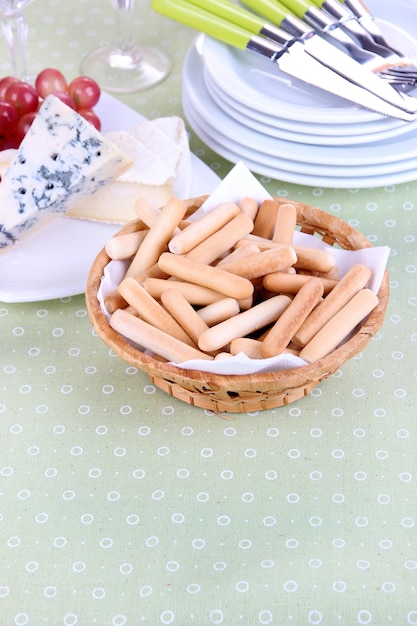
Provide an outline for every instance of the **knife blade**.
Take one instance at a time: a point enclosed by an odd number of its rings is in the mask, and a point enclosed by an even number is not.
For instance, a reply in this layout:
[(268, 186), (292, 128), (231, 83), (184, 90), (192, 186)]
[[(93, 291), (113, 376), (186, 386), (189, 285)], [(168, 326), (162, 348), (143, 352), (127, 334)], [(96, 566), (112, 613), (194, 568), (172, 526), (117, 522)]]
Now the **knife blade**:
[[(286, 30), (296, 36), (301, 37), (307, 53), (321, 63), (348, 80), (377, 95), (382, 99), (406, 111), (413, 113), (417, 111), (417, 99), (407, 94), (399, 92), (387, 81), (353, 59), (347, 54), (316, 33), (314, 29), (307, 26), (300, 18), (289, 13), (287, 7), (277, 0), (243, 0), (244, 4), (259, 14), (260, 13), (269, 21)], [(297, 4), (301, 11), (305, 6), (304, 0), (288, 0)]]
[[(384, 115), (407, 121), (413, 121), (416, 117), (415, 113), (408, 112), (394, 106), (365, 89), (351, 82), (332, 70), (318, 62), (305, 51), (304, 43), (293, 39), (291, 45), (283, 46), (236, 24), (236, 12), (230, 11), (226, 19), (204, 9), (208, 6), (212, 6), (205, 0), (204, 8), (183, 0), (152, 0), (151, 5), (154, 10), (171, 18), (198, 30), (233, 47), (243, 50), (248, 50), (263, 56), (276, 63), (281, 71), (306, 83), (313, 85), (363, 107)], [(222, 11), (226, 10), (223, 5)]]

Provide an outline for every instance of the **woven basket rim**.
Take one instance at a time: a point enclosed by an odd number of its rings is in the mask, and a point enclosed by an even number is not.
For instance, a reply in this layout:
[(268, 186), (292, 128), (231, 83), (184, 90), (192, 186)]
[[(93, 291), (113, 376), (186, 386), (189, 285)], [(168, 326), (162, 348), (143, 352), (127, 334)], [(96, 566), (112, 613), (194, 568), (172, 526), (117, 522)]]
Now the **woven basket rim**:
[[(382, 325), (389, 295), (388, 273), (386, 271), (378, 293), (379, 303), (352, 337), (328, 355), (310, 364), (279, 371), (237, 375), (215, 374), (198, 370), (183, 369), (175, 365), (159, 361), (135, 348), (110, 327), (106, 317), (101, 310), (97, 295), (105, 266), (111, 261), (104, 248), (96, 256), (87, 279), (86, 292), (86, 305), (94, 329), (100, 338), (123, 360), (153, 376), (157, 376), (194, 381), (204, 384), (227, 388), (233, 391), (249, 384), (264, 388), (271, 386), (275, 388), (282, 383), (282, 388), (298, 387), (311, 381), (319, 381), (335, 372), (345, 362), (361, 351)], [(340, 236), (353, 249), (372, 247), (369, 241), (361, 234), (344, 221), (317, 208), (298, 202), (290, 201), (297, 207), (297, 222), (302, 230), (317, 232), (327, 242), (338, 243)], [(188, 201), (191, 213), (205, 200), (207, 196), (202, 196)], [(141, 220), (136, 220), (122, 228), (119, 232), (126, 232)], [(280, 203), (289, 202), (289, 199), (275, 198)]]

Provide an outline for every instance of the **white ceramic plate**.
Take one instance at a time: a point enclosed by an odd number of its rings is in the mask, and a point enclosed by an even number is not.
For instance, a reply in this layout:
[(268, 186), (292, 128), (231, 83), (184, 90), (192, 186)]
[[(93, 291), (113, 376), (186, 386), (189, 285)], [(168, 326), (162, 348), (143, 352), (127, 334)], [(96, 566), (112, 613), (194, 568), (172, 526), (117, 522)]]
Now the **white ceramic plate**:
[(417, 154), (414, 158), (393, 162), (384, 163), (377, 165), (346, 165), (338, 166), (317, 164), (303, 161), (300, 150), (300, 160), (286, 159), (282, 156), (267, 153), (248, 143), (241, 143), (235, 135), (220, 131), (215, 127), (210, 125), (201, 115), (200, 109), (195, 107), (195, 102), (187, 97), (186, 91), (183, 97), (184, 109), (196, 120), (200, 129), (204, 129), (207, 135), (239, 156), (243, 159), (247, 158), (257, 162), (259, 167), (265, 165), (271, 168), (282, 168), (297, 175), (316, 177), (321, 176), (328, 178), (346, 179), (353, 182), (358, 178), (378, 175), (379, 176), (395, 174), (413, 168), (417, 172)]
[[(0, 302), (23, 302), (38, 301), (71, 296), (84, 292), (87, 276), (95, 257), (109, 237), (119, 230), (120, 226), (59, 217), (27, 239), (0, 254)], [(99, 105), (95, 108), (101, 119), (104, 132), (125, 128), (140, 123), (144, 117), (108, 94), (103, 93)], [(213, 171), (194, 155), (192, 155), (192, 174), (191, 197), (210, 193), (218, 186), (219, 178)]]
[(407, 124), (401, 121), (389, 120), (385, 118), (367, 125), (363, 129), (364, 124), (339, 126), (334, 125), (308, 124), (275, 118), (246, 107), (223, 92), (216, 84), (208, 73), (204, 72), (205, 85), (218, 106), (231, 117), (246, 127), (269, 136), (297, 143), (325, 146), (357, 145), (379, 141), (407, 133), (413, 128), (417, 128), (417, 120)]
[(411, 170), (405, 170), (394, 175), (367, 175), (363, 177), (347, 178), (329, 177), (326, 173), (311, 175), (301, 174), (286, 170), (286, 161), (273, 166), (253, 160), (254, 152), (250, 152), (249, 156), (242, 156), (241, 150), (237, 153), (224, 144), (224, 137), (222, 143), (218, 143), (207, 130), (199, 125), (199, 121), (192, 108), (188, 108), (187, 102), (183, 102), (184, 110), (189, 122), (196, 134), (213, 150), (233, 163), (241, 161), (253, 172), (272, 178), (296, 184), (302, 184), (316, 187), (343, 188), (355, 189), (360, 188), (368, 188), (407, 182), (416, 178), (416, 169), (415, 165)]
[(402, 162), (410, 158), (417, 163), (417, 126), (411, 127), (407, 134), (376, 143), (361, 145), (359, 150), (356, 146), (328, 146), (304, 145), (294, 142), (282, 140), (246, 127), (219, 107), (207, 89), (203, 76), (204, 57), (198, 53), (197, 48), (191, 48), (186, 56), (184, 63), (184, 75), (193, 76), (193, 80), (183, 80), (183, 94), (193, 106), (202, 126), (206, 126), (216, 132), (218, 140), (221, 141), (220, 135), (224, 136), (226, 142), (231, 141), (233, 145), (244, 147), (268, 157), (271, 164), (285, 161), (289, 170), (314, 173), (325, 168), (328, 174), (342, 176), (346, 170), (346, 176), (366, 175), (362, 167), (368, 167), (370, 172), (383, 165), (388, 165), (387, 172), (402, 169)]
[(234, 162), (241, 160), (254, 172), (294, 183), (334, 187), (367, 187), (405, 182), (416, 178), (417, 162), (416, 142), (417, 136), (417, 126), (409, 126), (408, 133), (370, 144), (330, 146), (310, 145), (280, 139), (244, 126), (233, 117), (233, 113), (219, 107), (207, 88), (204, 77), (205, 61), (205, 52), (201, 46), (199, 37), (189, 51), (184, 62), (183, 105), (189, 123), (206, 144), (225, 158)]

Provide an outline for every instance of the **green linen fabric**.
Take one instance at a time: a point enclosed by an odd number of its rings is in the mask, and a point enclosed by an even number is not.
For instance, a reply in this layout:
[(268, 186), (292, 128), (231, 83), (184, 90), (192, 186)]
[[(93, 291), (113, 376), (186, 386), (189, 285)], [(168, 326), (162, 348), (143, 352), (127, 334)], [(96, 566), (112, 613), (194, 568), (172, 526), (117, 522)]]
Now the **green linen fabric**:
[[(0, 626), (160, 626), (263, 625), (290, 626), (417, 625), (416, 455), (416, 340), (416, 269), (417, 182), (360, 190), (304, 187), (259, 176), (269, 193), (306, 202), (340, 217), (365, 234), (374, 245), (389, 245), (390, 299), (384, 325), (364, 350), (305, 398), (286, 407), (256, 413), (219, 416), (176, 400), (154, 387), (146, 376), (114, 355), (92, 331), (83, 295), (32, 303), (0, 303)], [(37, 0), (27, 9), (31, 71), (52, 65), (75, 77), (83, 54), (113, 36), (115, 27), (111, 5), (107, 0)], [(119, 98), (149, 118), (174, 114), (181, 115), (181, 62), (196, 33), (150, 11), (148, 2), (138, 1), (134, 13), (139, 38), (162, 46), (175, 62), (170, 78), (154, 89)], [(222, 178), (232, 165), (211, 151), (191, 132), (191, 149)], [(0, 41), (0, 74), (9, 73), (5, 43)]]

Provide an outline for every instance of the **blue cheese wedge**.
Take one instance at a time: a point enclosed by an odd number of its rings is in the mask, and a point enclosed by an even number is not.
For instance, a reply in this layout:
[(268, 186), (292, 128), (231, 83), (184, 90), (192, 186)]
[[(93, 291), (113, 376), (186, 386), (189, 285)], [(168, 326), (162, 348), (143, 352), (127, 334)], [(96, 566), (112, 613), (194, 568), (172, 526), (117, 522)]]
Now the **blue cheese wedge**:
[(188, 139), (183, 120), (175, 115), (142, 122), (134, 127), (123, 130), (110, 132), (106, 136), (130, 157), (132, 164), (115, 180), (92, 196), (78, 204), (67, 213), (67, 217), (86, 219), (104, 222), (124, 224), (136, 218), (135, 204), (138, 199), (145, 198), (158, 206), (163, 206), (173, 197), (185, 198), (189, 196), (191, 185), (191, 156)]
[(0, 181), (4, 176), (11, 162), (17, 154), (17, 149), (13, 148), (11, 148), (0, 151)]
[(0, 185), (0, 248), (5, 248), (28, 235), (36, 228), (48, 222), (57, 215), (65, 213), (84, 198), (89, 197), (122, 173), (131, 163), (129, 157), (108, 138), (95, 129), (91, 124), (54, 96), (48, 96), (44, 101), (32, 125), (2, 177)]

